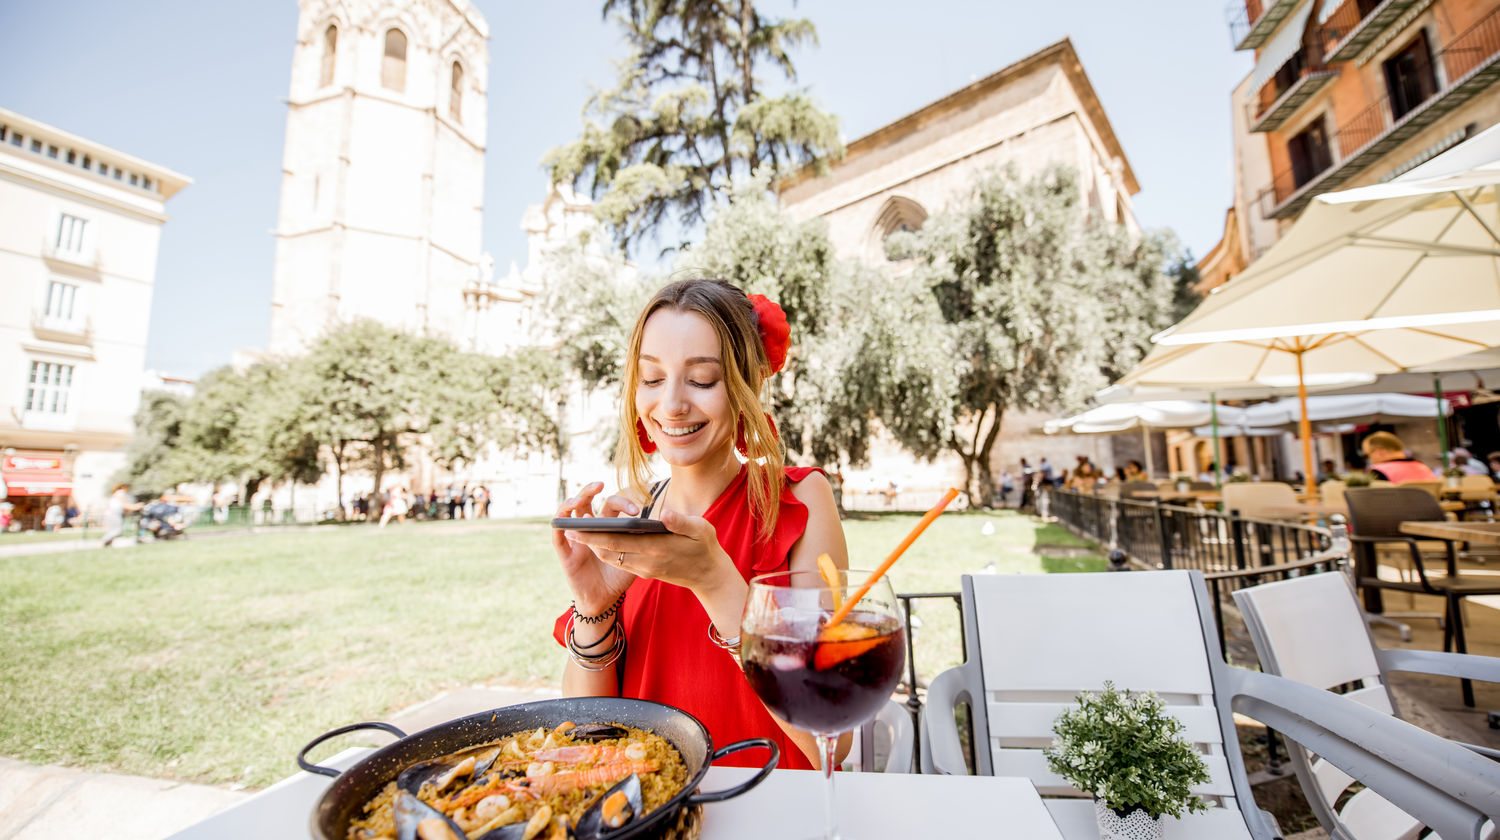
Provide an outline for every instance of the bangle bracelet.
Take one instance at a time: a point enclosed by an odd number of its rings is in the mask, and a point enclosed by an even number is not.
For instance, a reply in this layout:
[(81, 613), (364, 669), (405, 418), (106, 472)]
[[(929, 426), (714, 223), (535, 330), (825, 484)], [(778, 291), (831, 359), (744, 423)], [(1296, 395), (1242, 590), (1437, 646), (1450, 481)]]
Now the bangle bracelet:
[(718, 632), (712, 622), (708, 626), (708, 635), (711, 642), (716, 646), (729, 652), (737, 658), (741, 652), (741, 636), (737, 635), (731, 638), (725, 639)]
[(625, 594), (623, 591), (614, 604), (603, 612), (595, 616), (585, 616), (577, 610), (576, 601), (573, 603), (572, 610), (573, 617), (577, 620), (585, 624), (596, 624), (601, 623), (615, 616), (625, 600)]
[(602, 646), (610, 640), (619, 627), (619, 622), (617, 618), (599, 639), (588, 645), (579, 645), (574, 638), (575, 625), (574, 616), (570, 615), (567, 623), (566, 630), (569, 647), (581, 652), (595, 649)]
[(624, 634), (615, 627), (612, 632), (614, 643), (609, 650), (602, 654), (594, 655), (584, 653), (576, 647), (570, 631), (567, 639), (569, 656), (577, 666), (584, 670), (592, 672), (600, 672), (614, 665), (617, 660), (624, 654), (626, 647), (626, 640)]

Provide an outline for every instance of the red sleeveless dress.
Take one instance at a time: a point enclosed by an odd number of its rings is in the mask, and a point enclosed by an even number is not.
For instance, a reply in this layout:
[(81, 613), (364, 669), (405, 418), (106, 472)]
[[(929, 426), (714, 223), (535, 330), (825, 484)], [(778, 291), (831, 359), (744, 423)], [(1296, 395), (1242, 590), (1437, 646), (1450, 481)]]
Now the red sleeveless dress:
[[(781, 749), (780, 769), (814, 769), (800, 749), (786, 736), (748, 685), (736, 657), (714, 645), (708, 638), (709, 618), (694, 594), (686, 588), (656, 580), (638, 579), (630, 586), (621, 613), (627, 641), (621, 696), (666, 703), (690, 713), (708, 728), (716, 749), (747, 738), (768, 737)], [(791, 548), (803, 536), (808, 520), (808, 509), (791, 494), (791, 485), (804, 479), (817, 468), (786, 467), (776, 528), (769, 542), (757, 540), (757, 525), (751, 512), (745, 467), (703, 515), (714, 527), (719, 542), (746, 581), (754, 575), (787, 570)], [(765, 762), (765, 751), (753, 750), (725, 757), (716, 765), (760, 767)], [(564, 645), (568, 610), (555, 621), (554, 638)], [(734, 628), (721, 628), (725, 635), (734, 635)]]

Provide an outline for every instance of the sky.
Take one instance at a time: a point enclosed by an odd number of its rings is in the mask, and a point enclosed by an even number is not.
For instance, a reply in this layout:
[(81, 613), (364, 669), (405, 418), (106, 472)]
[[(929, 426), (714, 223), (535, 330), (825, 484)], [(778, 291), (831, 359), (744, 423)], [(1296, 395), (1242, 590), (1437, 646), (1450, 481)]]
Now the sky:
[[(0, 75), (0, 106), (186, 174), (195, 181), (166, 204), (171, 217), (162, 233), (146, 360), (147, 367), (191, 379), (228, 362), (234, 350), (263, 348), (268, 342), (274, 242), (291, 61), (298, 11), (293, 0), (46, 0), (0, 0), (0, 49), (9, 70)], [(1252, 68), (1253, 56), (1232, 51), (1221, 2), (1159, 0), (1149, 3), (989, 0), (761, 0), (762, 14), (806, 17), (816, 25), (820, 43), (792, 53), (800, 85), (839, 120), (846, 141), (857, 138), (1064, 38), (1070, 37), (1142, 188), (1134, 198), (1138, 220), (1148, 229), (1170, 228), (1196, 257), (1217, 243), (1233, 193), (1230, 91)], [(616, 28), (601, 18), (599, 0), (473, 0), (490, 24), (489, 118), (483, 239), (500, 272), (526, 259), (521, 214), (545, 196), (548, 180), (539, 162), (548, 149), (576, 138), (588, 92), (614, 82), (612, 62), (624, 53)]]

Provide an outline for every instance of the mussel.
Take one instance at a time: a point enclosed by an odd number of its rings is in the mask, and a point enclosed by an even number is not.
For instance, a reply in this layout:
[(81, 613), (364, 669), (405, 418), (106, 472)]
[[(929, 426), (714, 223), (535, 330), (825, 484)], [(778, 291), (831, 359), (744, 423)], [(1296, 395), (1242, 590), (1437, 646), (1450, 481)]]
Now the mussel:
[(574, 727), (567, 733), (576, 740), (594, 742), (624, 738), (630, 734), (627, 729), (618, 725), (601, 723), (591, 723)]
[(604, 792), (579, 818), (575, 833), (580, 840), (592, 840), (607, 836), (641, 816), (644, 810), (643, 794), (639, 775), (631, 774)]
[(397, 779), (398, 788), (413, 794), (420, 794), (424, 788), (431, 787), (433, 794), (439, 794), (461, 778), (479, 779), (495, 763), (500, 751), (498, 747), (484, 746), (413, 765), (402, 772)]
[(456, 823), (420, 799), (415, 795), (400, 789), (396, 794), (393, 804), (393, 817), (398, 840), (466, 840), (467, 835)]

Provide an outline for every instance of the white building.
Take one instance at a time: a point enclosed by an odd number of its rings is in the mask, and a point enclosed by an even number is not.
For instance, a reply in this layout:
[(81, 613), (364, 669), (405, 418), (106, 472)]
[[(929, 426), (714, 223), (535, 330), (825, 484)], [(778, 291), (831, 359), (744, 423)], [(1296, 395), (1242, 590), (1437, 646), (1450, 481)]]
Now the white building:
[(415, 333), (459, 339), (468, 325), (466, 287), (482, 275), (481, 227), (489, 56), (487, 22), (468, 0), (434, 0), (397, 4), (367, 0), (299, 0), (298, 38), (293, 59), (275, 261), (270, 350), (282, 354), (304, 349), (334, 325), (366, 317)]
[(107, 497), (106, 483), (122, 464), (140, 394), (161, 225), (167, 220), (165, 202), (192, 181), (179, 173), (0, 108), (0, 452), (7, 500), (23, 525), (40, 516), (52, 496), (70, 496), (82, 511)]

